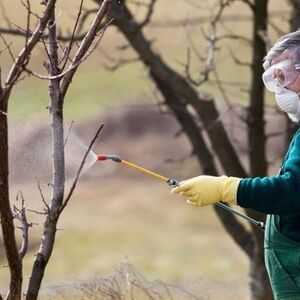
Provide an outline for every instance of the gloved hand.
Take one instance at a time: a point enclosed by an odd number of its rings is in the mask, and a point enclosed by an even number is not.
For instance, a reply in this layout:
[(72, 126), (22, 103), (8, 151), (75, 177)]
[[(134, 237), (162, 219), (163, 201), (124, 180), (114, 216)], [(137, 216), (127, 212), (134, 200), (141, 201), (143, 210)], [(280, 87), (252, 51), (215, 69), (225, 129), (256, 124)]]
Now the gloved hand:
[(178, 187), (173, 188), (171, 191), (172, 194), (180, 194), (185, 197), (187, 202), (196, 206), (202, 206), (214, 204), (220, 201), (235, 204), (237, 203), (237, 191), (239, 183), (242, 178), (223, 176), (218, 177), (212, 176), (201, 175), (201, 176), (196, 177), (180, 182)]

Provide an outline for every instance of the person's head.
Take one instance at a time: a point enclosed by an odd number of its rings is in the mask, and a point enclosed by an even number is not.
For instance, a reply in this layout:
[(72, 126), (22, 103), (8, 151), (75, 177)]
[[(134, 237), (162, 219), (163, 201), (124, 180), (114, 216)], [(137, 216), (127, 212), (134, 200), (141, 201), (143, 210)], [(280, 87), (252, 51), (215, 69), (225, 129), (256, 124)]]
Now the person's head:
[(268, 52), (264, 60), (263, 66), (266, 71), (263, 78), (267, 88), (270, 90), (275, 91), (271, 88), (268, 88), (268, 82), (265, 82), (269, 79), (265, 76), (270, 75), (274, 78), (274, 83), (280, 86), (288, 89), (298, 93), (300, 92), (300, 30), (296, 31), (288, 34), (281, 37), (273, 46)]
[(300, 92), (300, 30), (288, 34), (281, 37), (268, 52), (264, 60), (263, 66), (265, 71), (262, 77), (265, 85), (268, 90), (275, 92), (275, 96), (279, 108), (288, 113), (292, 120), (298, 122), (300, 121), (300, 100), (299, 96)]

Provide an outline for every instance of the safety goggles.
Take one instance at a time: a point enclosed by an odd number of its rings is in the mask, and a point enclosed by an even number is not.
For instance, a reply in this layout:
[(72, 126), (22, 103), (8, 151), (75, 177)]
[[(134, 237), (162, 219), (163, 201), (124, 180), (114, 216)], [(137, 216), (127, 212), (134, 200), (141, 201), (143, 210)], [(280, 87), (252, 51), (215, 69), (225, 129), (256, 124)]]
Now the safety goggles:
[(266, 88), (270, 91), (274, 92), (276, 87), (277, 86), (284, 87), (288, 86), (294, 82), (296, 80), (300, 73), (300, 64), (297, 64), (293, 65), (293, 63), (291, 59), (287, 59), (279, 62), (272, 65), (263, 73), (262, 78)]

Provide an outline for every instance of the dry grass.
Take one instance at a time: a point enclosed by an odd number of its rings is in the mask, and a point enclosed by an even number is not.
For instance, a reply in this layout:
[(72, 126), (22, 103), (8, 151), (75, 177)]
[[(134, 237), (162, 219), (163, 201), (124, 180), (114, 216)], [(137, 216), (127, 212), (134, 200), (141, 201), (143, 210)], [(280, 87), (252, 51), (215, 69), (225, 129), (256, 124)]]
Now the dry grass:
[(200, 277), (195, 278), (179, 284), (170, 283), (159, 280), (150, 280), (145, 278), (138, 270), (128, 263), (123, 263), (117, 267), (115, 271), (109, 276), (102, 278), (97, 278), (88, 281), (74, 282), (67, 285), (58, 285), (44, 289), (41, 293), (41, 300), (47, 300), (54, 299), (58, 300), (77, 299), (84, 299), (89, 300), (93, 299), (106, 300), (187, 300), (226, 299), (230, 299), (235, 300), (245, 298), (245, 295), (241, 294), (239, 290), (228, 292), (224, 298), (224, 291), (227, 287), (222, 284), (223, 291), (219, 295), (215, 291), (216, 287), (221, 282), (213, 282)]
[[(232, 286), (239, 285), (241, 295), (247, 295), (247, 281), (248, 263), (247, 259), (222, 228), (211, 207), (197, 209), (185, 203), (182, 198), (171, 195), (169, 187), (161, 182), (111, 162), (96, 163), (82, 178), (75, 195), (60, 221), (55, 248), (45, 275), (44, 286), (67, 285), (74, 279), (89, 281), (93, 278), (104, 278), (122, 262), (127, 262), (135, 266), (146, 278), (176, 283), (200, 276), (206, 279), (208, 292), (232, 295)], [(185, 137), (173, 138), (179, 126), (166, 116), (158, 116), (151, 110), (141, 111), (129, 109), (116, 112), (106, 112), (105, 124), (107, 128), (95, 149), (100, 152), (116, 153), (131, 161), (168, 176), (174, 177), (180, 180), (201, 173), (195, 159), (191, 158), (181, 161), (180, 159), (189, 155), (190, 147)], [(11, 140), (11, 167), (17, 167), (13, 173), (11, 196), (21, 188), (29, 208), (39, 209), (42, 205), (34, 175), (41, 175), (41, 183), (45, 196), (49, 198), (50, 187), (47, 187), (49, 166), (47, 161), (51, 156), (49, 149), (49, 141), (41, 123), (39, 127), (32, 119), (28, 125), (24, 124), (15, 128), (17, 134)], [(31, 231), (32, 249), (24, 261), (24, 278), (26, 283), (34, 257), (42, 226), (36, 226)], [(82, 134), (91, 133), (102, 118), (98, 118), (86, 123), (81, 130)], [(0, 291), (4, 291), (7, 284), (7, 269), (0, 269)], [(67, 153), (67, 157), (77, 163), (80, 155), (73, 150)], [(43, 218), (29, 212), (29, 220), (42, 224)], [(171, 157), (178, 162), (172, 163), (165, 162)], [(42, 159), (35, 163), (30, 159), (39, 157)], [(68, 143), (74, 143), (71, 137)], [(123, 127), (119, 124), (128, 124)]]
[[(215, 295), (212, 299), (233, 299), (233, 290), (245, 298), (248, 293), (247, 279), (248, 269), (248, 259), (223, 229), (211, 207), (195, 208), (185, 203), (183, 199), (170, 195), (170, 188), (162, 182), (112, 162), (99, 162), (84, 174), (71, 202), (60, 221), (55, 248), (45, 275), (44, 286), (65, 285), (69, 286), (74, 279), (90, 281), (94, 278), (105, 278), (122, 262), (131, 263), (147, 278), (176, 283), (200, 276), (208, 294)], [(95, 148), (96, 152), (119, 154), (124, 158), (167, 176), (181, 180), (201, 173), (201, 169), (193, 157), (182, 160), (190, 154), (190, 146), (183, 135), (175, 139), (174, 134), (179, 131), (178, 124), (168, 116), (159, 114), (155, 109), (135, 108), (130, 107), (114, 111), (108, 111), (95, 119), (87, 121), (74, 129), (84, 140), (88, 140), (101, 120), (106, 124), (103, 134)], [(11, 138), (11, 173), (12, 179), (11, 196), (13, 197), (18, 190), (22, 190), (29, 208), (38, 209), (42, 206), (37, 186), (38, 177), (46, 197), (50, 199), (49, 175), (51, 167), (51, 142), (44, 121), (39, 120), (12, 127)], [(26, 285), (40, 236), (41, 225), (31, 229), (31, 250), (24, 262), (24, 276)], [(71, 135), (68, 141), (66, 152), (68, 164), (78, 164), (85, 148)], [(235, 124), (229, 131), (231, 137), (238, 141), (237, 147), (245, 160), (242, 150), (245, 144), (239, 125)], [(282, 146), (277, 136), (268, 143), (269, 158), (278, 155)], [(0, 269), (0, 293), (7, 287), (7, 269)], [(278, 118), (271, 117), (267, 126), (276, 131), (281, 126)], [(42, 224), (43, 218), (29, 212), (29, 220)], [(168, 162), (171, 157), (175, 162)]]

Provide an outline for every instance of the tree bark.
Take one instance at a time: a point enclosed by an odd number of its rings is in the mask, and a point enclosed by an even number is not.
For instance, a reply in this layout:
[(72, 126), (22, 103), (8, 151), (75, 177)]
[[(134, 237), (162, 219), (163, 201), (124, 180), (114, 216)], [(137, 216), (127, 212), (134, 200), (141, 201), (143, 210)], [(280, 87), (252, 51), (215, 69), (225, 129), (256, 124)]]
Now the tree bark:
[(0, 95), (0, 207), (1, 225), (6, 254), (8, 262), (10, 274), (10, 284), (7, 299), (17, 300), (21, 299), (22, 287), (22, 262), (18, 253), (15, 235), (15, 231), (9, 197), (9, 181), (8, 176), (9, 172), (8, 153), (8, 130), (7, 115), (8, 101), (10, 93), (5, 93), (1, 88)]
[(295, 31), (299, 29), (300, 29), (300, 17), (299, 19), (300, 13), (300, 0), (288, 0), (292, 7), (291, 12), (291, 16), (289, 21), (290, 25), (290, 29), (291, 31)]
[[(251, 83), (250, 98), (250, 103), (248, 113), (248, 132), (250, 168), (250, 176), (267, 176), (267, 163), (265, 150), (266, 140), (264, 124), (264, 85), (261, 78), (264, 71), (262, 64), (264, 58), (266, 54), (266, 46), (262, 34), (267, 31), (267, 27), (268, 13), (267, 9), (268, 5), (268, 0), (255, 0), (254, 5), (252, 8), (253, 14), (253, 29), (252, 38), (253, 42)], [(250, 284), (252, 292), (252, 299), (273, 299), (272, 292), (264, 265), (264, 258), (263, 237), (259, 229), (253, 227), (253, 232), (255, 243), (254, 255), (250, 262)], [(261, 218), (261, 214), (253, 212), (252, 217), (257, 218)]]
[(253, 42), (252, 61), (251, 68), (252, 66), (252, 73), (250, 98), (250, 102), (248, 114), (248, 129), (250, 168), (250, 176), (266, 176), (267, 172), (267, 162), (265, 152), (266, 137), (264, 130), (264, 85), (261, 77), (263, 73), (262, 61), (266, 54), (266, 46), (261, 34), (267, 31), (267, 17), (268, 19), (267, 8), (268, 0), (255, 0), (253, 11), (253, 18), (254, 16), (252, 38)]
[[(43, 277), (47, 265), (52, 253), (55, 241), (56, 229), (60, 208), (63, 202), (64, 197), (65, 175), (64, 148), (63, 108), (63, 99), (60, 93), (60, 83), (59, 79), (50, 79), (49, 92), (51, 101), (50, 112), (52, 117), (53, 169), (53, 184), (52, 197), (48, 213), (45, 220), (43, 234), (40, 247), (36, 255), (26, 294), (26, 300), (33, 300), (37, 299)], [(56, 30), (55, 7), (54, 7), (51, 13), (48, 26), (49, 28), (49, 52), (50, 62), (49, 67), (51, 76), (55, 76), (59, 74), (58, 61), (58, 48)]]
[(60, 74), (58, 54), (58, 49), (55, 14), (55, 7), (53, 8), (49, 22), (49, 26), (48, 48), (50, 61), (49, 65), (51, 81), (50, 79), (49, 92), (51, 101), (50, 110), (52, 121), (53, 163), (53, 184), (52, 197), (47, 215), (44, 222), (44, 228), (41, 243), (34, 262), (26, 294), (26, 300), (33, 300), (37, 299), (43, 277), (47, 265), (52, 253), (55, 241), (57, 223), (63, 206), (65, 183), (65, 167), (64, 144), (63, 107), (64, 103), (64, 99), (72, 79), (80, 64), (87, 53), (90, 47), (97, 36), (100, 23), (105, 16), (112, 0), (104, 0), (96, 15), (94, 20), (78, 49), (70, 65), (67, 73), (62, 77), (56, 76)]

